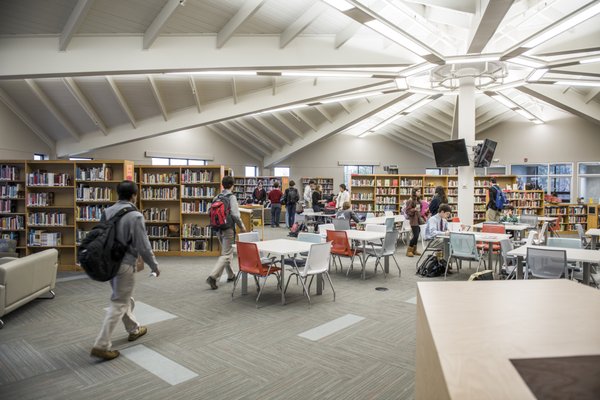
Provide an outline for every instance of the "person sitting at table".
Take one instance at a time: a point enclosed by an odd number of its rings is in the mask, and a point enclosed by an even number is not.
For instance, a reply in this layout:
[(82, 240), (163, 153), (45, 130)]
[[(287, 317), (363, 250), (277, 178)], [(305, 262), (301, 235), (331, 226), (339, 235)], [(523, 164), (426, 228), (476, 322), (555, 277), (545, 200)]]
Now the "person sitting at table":
[(514, 213), (514, 207), (511, 205), (507, 205), (504, 209), (504, 215), (500, 218), (500, 222), (503, 223), (516, 223), (518, 222), (518, 218)]
[(436, 237), (440, 234), (442, 234), (448, 231), (448, 224), (447, 220), (450, 216), (452, 211), (448, 204), (440, 204), (436, 214), (430, 217), (426, 224), (424, 236), (425, 240), (429, 242), (428, 248), (442, 248), (443, 243), (443, 239)]
[(339, 210), (336, 214), (336, 219), (345, 219), (350, 221), (354, 221), (355, 223), (359, 223), (360, 221), (358, 217), (355, 212), (351, 209), (351, 203), (347, 200), (343, 205), (341, 210)]

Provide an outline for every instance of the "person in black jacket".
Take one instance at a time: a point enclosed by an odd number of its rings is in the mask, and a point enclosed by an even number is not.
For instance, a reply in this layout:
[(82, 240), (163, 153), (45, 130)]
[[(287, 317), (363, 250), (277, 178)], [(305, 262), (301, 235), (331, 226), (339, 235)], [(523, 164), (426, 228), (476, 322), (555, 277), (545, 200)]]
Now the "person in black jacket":
[(494, 222), (498, 222), (502, 214), (502, 210), (499, 210), (496, 205), (496, 200), (497, 192), (502, 190), (497, 184), (496, 178), (492, 177), (490, 180), (490, 185), (488, 188), (488, 202), (486, 208), (486, 221)]
[(259, 180), (257, 186), (253, 192), (252, 197), (253, 204), (263, 204), (266, 200), (267, 194), (264, 188), (263, 187), (263, 180)]
[(445, 189), (441, 186), (436, 186), (434, 196), (429, 204), (429, 211), (431, 216), (435, 215), (438, 213), (438, 209), (441, 203), (442, 204), (446, 204), (448, 203), (448, 199), (445, 193)]

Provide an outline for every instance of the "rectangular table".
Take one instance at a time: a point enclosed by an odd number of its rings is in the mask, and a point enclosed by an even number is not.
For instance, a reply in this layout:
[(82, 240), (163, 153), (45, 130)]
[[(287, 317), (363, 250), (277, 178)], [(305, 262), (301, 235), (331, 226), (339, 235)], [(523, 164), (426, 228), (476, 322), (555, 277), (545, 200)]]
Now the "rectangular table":
[(600, 251), (586, 249), (542, 246), (528, 245), (530, 246), (525, 245), (512, 250), (506, 254), (516, 256), (518, 260), (517, 271), (517, 278), (522, 279), (523, 277), (523, 261), (526, 257), (528, 247), (535, 248), (557, 250), (565, 250), (568, 263), (569, 262), (583, 262), (583, 282), (586, 286), (589, 284), (591, 272), (591, 263), (600, 263)]
[[(264, 241), (256, 242), (258, 251), (281, 257), (281, 278), (282, 282), (281, 293), (281, 299), (282, 305), (285, 305), (285, 294), (282, 286), (285, 284), (285, 267), (284, 260), (287, 255), (293, 257), (300, 253), (309, 251), (312, 243), (302, 241), (286, 239), (275, 239)], [(242, 290), (244, 290), (244, 284), (247, 284), (247, 279), (244, 275), (242, 283)]]
[[(500, 224), (504, 225), (506, 231), (510, 231), (514, 232), (515, 238), (515, 240), (520, 240), (522, 237), (522, 232), (531, 228), (529, 225), (525, 224), (506, 223), (502, 223)], [(481, 223), (475, 224), (473, 225), (473, 229), (479, 229), (479, 230), (483, 229), (484, 224), (483, 222)]]
[[(359, 224), (376, 224), (380, 225), (385, 224), (387, 218), (391, 218), (393, 216), (382, 216), (378, 217), (375, 217), (367, 218), (363, 221), (359, 222)], [(401, 223), (405, 221), (407, 219), (402, 215), (393, 215), (395, 223)]]
[(598, 239), (600, 235), (600, 229), (589, 229), (586, 233), (586, 235), (591, 236), (591, 249), (595, 250), (597, 247)]
[(416, 372), (416, 399), (534, 399), (535, 397), (512, 364), (510, 359), (582, 356), (600, 354), (600, 319), (591, 317), (600, 314), (600, 296), (596, 290), (567, 280), (524, 280), (516, 281), (442, 282), (417, 282)]
[[(348, 239), (358, 241), (362, 243), (362, 253), (360, 257), (361, 264), (362, 268), (362, 279), (365, 279), (366, 255), (365, 251), (367, 242), (378, 240), (381, 240), (385, 238), (386, 232), (370, 231), (346, 230), (345, 232), (347, 233)], [(389, 260), (387, 256), (384, 261), (384, 270), (389, 274)]]

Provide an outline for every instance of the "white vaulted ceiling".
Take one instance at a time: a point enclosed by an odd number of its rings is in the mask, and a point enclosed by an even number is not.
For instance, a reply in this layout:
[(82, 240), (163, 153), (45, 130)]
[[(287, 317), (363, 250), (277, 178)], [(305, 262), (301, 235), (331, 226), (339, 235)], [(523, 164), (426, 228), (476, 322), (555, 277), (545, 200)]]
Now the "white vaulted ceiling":
[[(478, 92), (476, 100), (476, 132), (480, 132), (511, 118), (543, 123), (550, 111), (560, 109), (600, 125), (600, 1), (568, 0), (162, 0), (0, 0), (0, 99), (62, 157), (203, 125), (270, 167), (305, 147), (334, 134), (382, 135), (428, 157), (432, 155), (430, 142), (449, 139), (456, 122), (456, 90), (433, 86), (430, 70), (445, 65), (450, 72), (470, 64), (465, 61), (451, 67), (458, 57), (485, 55), (502, 61), (507, 76)], [(578, 22), (567, 29), (560, 29), (572, 20)]]

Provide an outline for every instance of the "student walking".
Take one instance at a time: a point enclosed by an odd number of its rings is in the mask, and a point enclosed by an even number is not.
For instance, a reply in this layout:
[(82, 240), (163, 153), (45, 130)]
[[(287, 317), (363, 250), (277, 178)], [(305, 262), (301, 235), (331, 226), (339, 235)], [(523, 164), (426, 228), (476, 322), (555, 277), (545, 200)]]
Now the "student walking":
[(105, 210), (102, 216), (102, 221), (107, 221), (124, 208), (132, 207), (136, 210), (126, 212), (116, 226), (116, 239), (123, 243), (127, 244), (127, 249), (117, 274), (111, 281), (112, 292), (110, 304), (101, 329), (91, 351), (91, 356), (97, 357), (106, 360), (114, 359), (120, 355), (119, 350), (112, 350), (111, 336), (118, 322), (122, 320), (129, 335), (128, 340), (133, 341), (147, 333), (147, 328), (139, 324), (133, 315), (134, 301), (132, 297), (135, 282), (134, 275), (136, 271), (136, 261), (139, 255), (149, 266), (157, 278), (160, 274), (157, 261), (152, 251), (145, 227), (144, 217), (135, 207), (137, 196), (137, 185), (131, 181), (123, 181), (117, 186), (118, 202)]
[(496, 178), (492, 177), (490, 180), (490, 185), (488, 189), (488, 202), (486, 208), (486, 220), (492, 222), (499, 222), (499, 220), (502, 215), (502, 208), (498, 208), (496, 204), (496, 198), (499, 190), (501, 192), (502, 190), (497, 184)]
[(268, 194), (268, 198), (271, 203), (271, 227), (279, 227), (280, 222), (281, 206), (281, 199), (283, 194), (279, 188), (279, 182), (275, 181), (273, 184), (273, 188)]
[(286, 219), (288, 227), (292, 227), (295, 221), (296, 206), (298, 201), (300, 200), (299, 193), (295, 185), (295, 181), (291, 180), (289, 182), (289, 187), (285, 191), (282, 202), (286, 207)]
[(422, 254), (418, 251), (417, 247), (420, 231), (420, 221), (421, 195), (421, 188), (413, 188), (411, 193), (411, 197), (407, 200), (406, 205), (406, 213), (409, 219), (412, 232), (413, 235), (407, 249), (406, 255), (409, 257)]
[(225, 203), (225, 207), (229, 209), (228, 226), (227, 228), (219, 230), (217, 234), (221, 247), (221, 255), (218, 259), (216, 264), (210, 275), (206, 280), (207, 284), (214, 290), (218, 289), (217, 282), (220, 278), (224, 270), (227, 269), (228, 277), (228, 282), (232, 282), (235, 278), (235, 274), (231, 267), (231, 263), (233, 256), (233, 245), (235, 237), (235, 224), (239, 227), (242, 232), (246, 232), (245, 227), (241, 219), (239, 208), (236, 197), (232, 194), (231, 189), (234, 184), (234, 179), (230, 176), (225, 176), (222, 180), (223, 191), (213, 201), (221, 200)]

